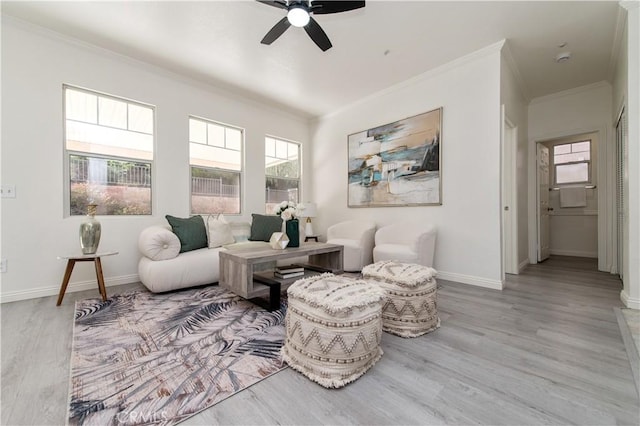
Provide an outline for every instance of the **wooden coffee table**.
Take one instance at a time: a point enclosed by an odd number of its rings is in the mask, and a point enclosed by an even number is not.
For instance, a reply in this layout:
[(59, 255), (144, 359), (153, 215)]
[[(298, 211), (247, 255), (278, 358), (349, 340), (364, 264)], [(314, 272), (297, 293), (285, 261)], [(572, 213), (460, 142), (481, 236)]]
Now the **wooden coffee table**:
[(280, 292), (303, 276), (287, 279), (278, 279), (273, 274), (273, 267), (277, 261), (308, 256), (308, 262), (302, 265), (305, 269), (305, 273), (322, 272), (343, 273), (343, 245), (314, 242), (306, 242), (295, 248), (277, 249), (263, 249), (231, 250), (219, 252), (220, 272), (219, 285), (228, 289), (246, 299), (253, 299), (269, 295), (269, 303), (266, 308), (270, 310), (279, 309), (280, 305)]

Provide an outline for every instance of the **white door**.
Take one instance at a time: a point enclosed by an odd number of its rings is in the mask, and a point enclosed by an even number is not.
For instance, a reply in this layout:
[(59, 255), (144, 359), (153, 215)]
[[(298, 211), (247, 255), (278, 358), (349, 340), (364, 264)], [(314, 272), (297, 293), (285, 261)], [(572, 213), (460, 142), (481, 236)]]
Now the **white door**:
[(538, 187), (538, 252), (538, 262), (546, 260), (549, 256), (550, 246), (549, 248), (550, 234), (549, 213), (550, 209), (549, 204), (549, 149), (545, 146), (541, 144), (537, 144), (537, 157), (538, 171), (537, 175)]
[(503, 211), (502, 232), (503, 280), (505, 274), (518, 274), (517, 229), (517, 201), (516, 190), (517, 186), (516, 165), (516, 159), (517, 129), (505, 115), (504, 104), (502, 107), (502, 178), (502, 211)]

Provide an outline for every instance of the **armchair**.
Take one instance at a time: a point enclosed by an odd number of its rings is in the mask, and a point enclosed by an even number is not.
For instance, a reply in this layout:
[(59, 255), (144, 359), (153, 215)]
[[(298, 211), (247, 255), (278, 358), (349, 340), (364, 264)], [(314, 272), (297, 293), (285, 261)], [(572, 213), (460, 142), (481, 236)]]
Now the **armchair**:
[(344, 252), (343, 269), (350, 272), (361, 271), (364, 266), (372, 263), (372, 257), (376, 227), (376, 223), (367, 221), (345, 221), (330, 226), (327, 231), (327, 243), (339, 244), (344, 246)]
[(435, 249), (436, 235), (436, 229), (431, 225), (427, 225), (403, 223), (385, 226), (378, 229), (375, 235), (375, 246), (373, 250), (373, 259), (375, 263), (381, 260), (395, 260), (401, 262), (418, 264), (430, 267), (433, 267), (433, 261)]

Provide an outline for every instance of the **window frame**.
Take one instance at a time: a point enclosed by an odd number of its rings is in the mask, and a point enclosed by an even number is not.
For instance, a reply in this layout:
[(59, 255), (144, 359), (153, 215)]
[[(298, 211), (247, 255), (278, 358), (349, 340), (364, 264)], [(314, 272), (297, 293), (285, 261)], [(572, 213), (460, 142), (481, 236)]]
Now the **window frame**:
[[(552, 152), (550, 156), (553, 173), (553, 185), (557, 187), (583, 184), (588, 185), (592, 184), (593, 177), (592, 170), (592, 165), (594, 153), (593, 152), (593, 140), (589, 137), (584, 139), (569, 141), (564, 141), (555, 143), (551, 146)], [(589, 159), (587, 160), (574, 161), (563, 163), (556, 163), (555, 158), (555, 149), (560, 146), (567, 145), (571, 146), (572, 145), (587, 142), (589, 143)], [(576, 181), (559, 183), (558, 180), (557, 166), (577, 165), (575, 164), (587, 164), (587, 179), (583, 181)]]
[[(188, 116), (188, 125), (189, 163), (189, 210), (191, 215), (200, 215), (217, 214), (221, 213), (230, 216), (239, 216), (243, 214), (244, 200), (244, 185), (246, 133), (246, 130), (242, 127), (203, 117), (192, 114)], [(193, 199), (193, 167), (202, 169), (215, 170), (227, 173), (234, 173), (238, 175), (238, 213), (218, 212), (204, 213), (194, 212)], [(231, 151), (235, 151), (240, 153), (240, 171), (219, 167), (210, 167), (191, 164), (191, 144), (193, 143), (220, 149), (225, 149)], [(209, 144), (209, 143), (196, 142), (191, 140), (191, 132), (190, 128), (192, 119), (204, 123), (206, 127), (205, 137), (208, 142), (208, 124), (219, 126), (225, 129), (224, 147)], [(240, 149), (238, 150), (226, 147), (227, 143), (226, 129), (236, 130), (240, 132)]]
[[(274, 178), (291, 181), (296, 181), (298, 191), (296, 204), (301, 202), (302, 198), (303, 176), (302, 170), (303, 170), (302, 158), (303, 154), (302, 150), (303, 148), (303, 144), (297, 141), (267, 134), (264, 137), (264, 159), (265, 163), (264, 168), (265, 180), (264, 184), (265, 198), (264, 205), (266, 214), (273, 214), (274, 212), (268, 210), (268, 200), (266, 199), (267, 179)], [(298, 154), (298, 177), (296, 178), (283, 177), (267, 174), (267, 169), (266, 160), (267, 154), (266, 150), (267, 139), (272, 139), (276, 142), (283, 142), (297, 146)], [(275, 159), (280, 157), (271, 157)]]
[[(150, 212), (146, 214), (99, 214), (103, 216), (112, 218), (121, 217), (146, 217), (153, 216), (155, 208), (155, 189), (156, 175), (155, 158), (157, 137), (156, 105), (139, 101), (71, 84), (62, 83), (62, 134), (63, 156), (63, 194), (64, 198), (63, 213), (64, 218), (79, 216), (71, 214), (71, 172), (70, 168), (72, 156), (78, 156), (126, 162), (147, 163), (150, 167)], [(129, 130), (129, 116), (127, 112), (127, 130), (120, 127), (99, 124), (99, 104), (97, 108), (96, 124), (80, 120), (67, 118), (67, 89), (92, 95), (97, 97), (98, 105), (100, 97), (126, 103), (127, 104), (151, 109), (152, 117), (152, 125), (151, 134), (152, 142), (151, 159), (145, 159), (80, 151), (67, 148), (67, 120), (71, 121), (92, 124), (111, 129), (123, 130), (129, 132), (143, 134), (149, 134), (136, 130)]]

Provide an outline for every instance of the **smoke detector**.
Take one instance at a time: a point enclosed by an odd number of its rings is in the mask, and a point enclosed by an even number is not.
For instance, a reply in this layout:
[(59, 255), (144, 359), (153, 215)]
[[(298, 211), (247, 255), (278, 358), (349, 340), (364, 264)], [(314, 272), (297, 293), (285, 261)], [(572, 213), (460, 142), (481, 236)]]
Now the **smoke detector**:
[(559, 53), (555, 58), (555, 61), (558, 63), (562, 63), (568, 61), (571, 57), (571, 52), (561, 52), (563, 53)]

